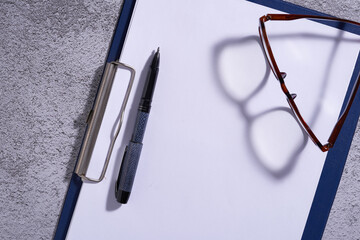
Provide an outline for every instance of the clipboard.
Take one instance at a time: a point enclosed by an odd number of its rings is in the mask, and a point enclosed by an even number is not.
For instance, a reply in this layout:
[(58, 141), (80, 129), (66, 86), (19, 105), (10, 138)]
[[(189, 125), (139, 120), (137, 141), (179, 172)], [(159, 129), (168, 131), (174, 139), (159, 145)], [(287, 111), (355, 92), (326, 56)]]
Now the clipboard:
[[(351, 110), (351, 116), (349, 116), (340, 137), (341, 144), (336, 145), (341, 147), (330, 152), (327, 156), (317, 188), (302, 236), (303, 239), (320, 238), (325, 228), (326, 223), (336, 192), (352, 139), (347, 136), (353, 136), (359, 114), (359, 98), (358, 96)], [(82, 182), (77, 175), (73, 175), (69, 188), (68, 193), (59, 222), (58, 228), (54, 239), (60, 239), (64, 238), (76, 203), (77, 197), (80, 191)], [(114, 37), (118, 34), (122, 34), (121, 40), (122, 44), (119, 44), (116, 50), (110, 49), (108, 60), (114, 51), (118, 57), (121, 51), (135, 4), (135, 1), (127, 1), (125, 0)], [(302, 14), (320, 14), (313, 11), (291, 4), (280, 1), (260, 1), (256, 0), (252, 2), (273, 8), (284, 12)], [(359, 73), (360, 65), (358, 60), (353, 73)], [(356, 79), (356, 74), (354, 74), (350, 83), (350, 87)], [(359, 30), (355, 28), (354, 32), (359, 34)], [(110, 60), (116, 60), (116, 57)]]

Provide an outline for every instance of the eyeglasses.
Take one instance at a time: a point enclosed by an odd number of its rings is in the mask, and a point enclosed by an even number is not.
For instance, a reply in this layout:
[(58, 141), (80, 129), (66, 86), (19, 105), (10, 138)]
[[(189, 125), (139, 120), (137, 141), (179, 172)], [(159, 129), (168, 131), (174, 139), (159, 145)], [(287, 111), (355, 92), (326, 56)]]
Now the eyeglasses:
[(294, 100), (296, 98), (296, 94), (291, 94), (287, 88), (284, 80), (286, 76), (286, 73), (281, 71), (280, 70), (277, 64), (271, 48), (265, 26), (265, 22), (270, 21), (287, 21), (301, 19), (308, 19), (319, 20), (334, 21), (345, 24), (346, 23), (355, 25), (360, 26), (360, 23), (348, 20), (331, 17), (327, 17), (308, 15), (282, 14), (268, 14), (260, 18), (259, 33), (263, 48), (266, 54), (268, 62), (273, 73), (279, 82), (282, 90), (286, 96), (288, 103), (294, 114), (297, 118), (299, 122), (312, 141), (324, 152), (328, 151), (329, 149), (333, 147), (343, 125), (351, 107), (360, 84), (360, 74), (358, 77), (354, 85), (351, 93), (346, 105), (345, 109), (340, 116), (337, 121), (328, 139), (328, 143), (322, 144), (305, 121), (300, 112)]

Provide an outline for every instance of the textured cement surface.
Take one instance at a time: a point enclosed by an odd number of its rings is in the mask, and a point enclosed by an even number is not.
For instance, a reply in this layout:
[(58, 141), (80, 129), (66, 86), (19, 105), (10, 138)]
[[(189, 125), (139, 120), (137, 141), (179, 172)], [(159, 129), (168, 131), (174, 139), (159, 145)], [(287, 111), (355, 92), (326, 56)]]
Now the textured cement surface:
[(0, 90), (0, 206), (0, 239), (52, 239), (70, 178), (80, 146), (85, 127), (86, 118), (93, 101), (111, 37), (120, 7), (120, 0), (91, 0), (59, 1), (55, 0), (27, 1), (28, 0), (0, 1)]
[[(59, 1), (5, 0), (0, 3), (0, 178), (0, 239), (52, 239), (58, 218), (85, 129), (85, 120), (93, 102), (109, 43), (120, 6), (121, 0), (91, 0)], [(360, 239), (360, 160), (360, 132), (358, 127), (335, 201), (326, 228), (323, 239)], [(288, 0), (294, 3), (337, 16), (359, 21), (360, 2), (356, 0)]]

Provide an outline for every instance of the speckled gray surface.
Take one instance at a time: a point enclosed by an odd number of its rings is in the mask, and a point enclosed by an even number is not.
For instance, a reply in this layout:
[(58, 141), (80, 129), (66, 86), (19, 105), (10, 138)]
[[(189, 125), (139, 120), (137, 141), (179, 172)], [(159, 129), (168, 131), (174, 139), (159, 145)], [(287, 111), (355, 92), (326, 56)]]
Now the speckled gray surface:
[[(116, 0), (36, 1), (24, 0), (20, 1), (10, 0), (0, 3), (0, 90), (0, 202), (0, 239), (51, 239), (53, 235), (69, 181), (70, 174), (73, 169), (85, 128), (85, 120), (92, 104), (109, 43), (120, 6), (121, 0)], [(360, 239), (360, 160), (360, 132), (358, 127), (334, 204), (326, 228), (323, 239)], [(288, 1), (337, 16), (359, 21), (360, 2), (355, 0), (288, 0)]]
[(0, 5), (0, 86), (1, 92), (0, 99), (0, 179), (0, 239), (51, 239), (56, 226), (58, 217), (77, 155), (84, 131), (87, 114), (92, 103), (116, 20), (120, 7), (120, 0), (94, 1), (79, 0), (73, 1), (47, 1), (16, 0), (12, 1), (2, 1)]

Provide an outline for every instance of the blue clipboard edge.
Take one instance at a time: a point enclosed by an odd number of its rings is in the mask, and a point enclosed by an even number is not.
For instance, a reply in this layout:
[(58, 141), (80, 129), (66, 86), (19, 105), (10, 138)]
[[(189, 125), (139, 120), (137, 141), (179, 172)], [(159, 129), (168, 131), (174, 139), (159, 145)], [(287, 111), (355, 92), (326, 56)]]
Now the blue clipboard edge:
[[(360, 95), (358, 91), (347, 118), (339, 135), (335, 146), (328, 152), (311, 207), (303, 233), (302, 239), (321, 239), (325, 229), (326, 225), (335, 197), (341, 178), (346, 161), (360, 114)], [(329, 15), (280, 0), (274, 0), (270, 1), (266, 0), (247, 0), (249, 1), (285, 12), (292, 14), (303, 14), (329, 16)], [(341, 113), (345, 107), (345, 106), (360, 71), (360, 54), (359, 54), (343, 104)], [(344, 30), (359, 35), (360, 35), (360, 28), (353, 26), (348, 26), (341, 30)], [(328, 23), (327, 25), (335, 27), (335, 24)]]
[[(107, 56), (106, 62), (110, 62), (118, 60), (120, 56), (125, 40), (126, 36), (130, 23), (133, 11), (135, 7), (136, 0), (124, 0), (122, 5), (115, 29), (112, 37), (111, 42)], [(65, 239), (77, 201), (81, 188), (82, 184), (82, 180), (77, 174), (73, 173), (69, 184), (68, 189), (58, 222), (56, 230), (54, 236), (53, 240), (58, 240)]]
[[(358, 91), (350, 110), (347, 118), (339, 135), (336, 143), (333, 148), (328, 153), (322, 171), (316, 191), (310, 211), (303, 234), (302, 239), (321, 239), (331, 210), (341, 178), (356, 128), (360, 113), (360, 95)], [(343, 104), (341, 112), (342, 112), (350, 96), (353, 87), (358, 77), (360, 70), (360, 55), (359, 53)]]
[[(342, 174), (360, 113), (360, 95), (357, 94), (348, 116), (338, 138), (337, 143), (332, 150), (328, 153), (320, 178), (303, 234), (302, 239), (321, 239), (324, 231)], [(81, 188), (82, 184), (82, 179), (73, 173), (69, 186), (55, 233), (54, 239), (65, 239)], [(134, 8), (136, 0), (124, 0), (116, 28), (115, 30), (106, 62), (114, 61), (119, 58), (124, 42)], [(317, 11), (309, 9), (281, 0), (246, 0), (248, 1), (289, 13), (296, 14), (327, 15)], [(344, 101), (344, 105), (349, 97), (352, 87), (356, 80), (360, 69), (360, 55), (359, 55), (347, 93)], [(345, 30), (360, 35), (360, 28), (351, 28)]]

